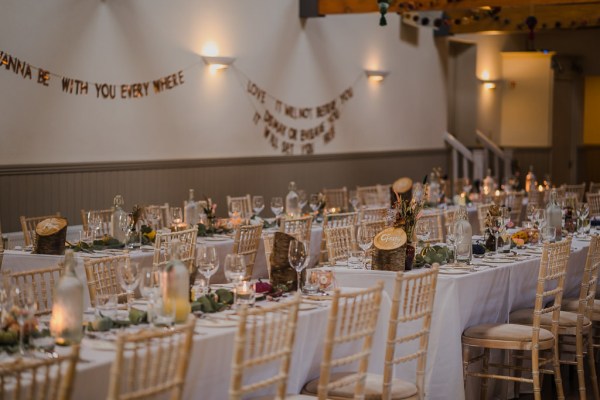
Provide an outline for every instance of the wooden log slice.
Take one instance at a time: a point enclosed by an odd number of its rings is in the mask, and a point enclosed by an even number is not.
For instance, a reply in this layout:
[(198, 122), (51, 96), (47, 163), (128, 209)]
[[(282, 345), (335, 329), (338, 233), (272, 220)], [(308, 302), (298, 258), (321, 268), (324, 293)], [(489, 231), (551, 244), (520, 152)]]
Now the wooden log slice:
[(407, 239), (405, 231), (400, 228), (387, 228), (378, 234), (374, 240), (374, 248), (372, 254), (372, 270), (401, 271), (405, 270), (406, 250), (406, 245)]
[(412, 197), (412, 187), (413, 183), (412, 179), (407, 177), (403, 177), (395, 181), (392, 185), (392, 191), (399, 197), (404, 200), (410, 200)]
[(68, 222), (66, 218), (60, 217), (53, 217), (41, 221), (37, 225), (35, 230), (36, 236), (34, 247), (34, 253), (39, 254), (64, 255), (65, 245)]

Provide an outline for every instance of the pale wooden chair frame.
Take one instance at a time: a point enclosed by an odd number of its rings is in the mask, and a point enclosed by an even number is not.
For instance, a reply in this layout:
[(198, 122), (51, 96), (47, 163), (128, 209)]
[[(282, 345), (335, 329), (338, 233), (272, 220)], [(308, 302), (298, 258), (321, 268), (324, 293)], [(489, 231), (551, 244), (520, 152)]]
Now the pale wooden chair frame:
[[(250, 309), (244, 306), (238, 311), (239, 321), (234, 343), (231, 381), (229, 395), (229, 400), (240, 400), (249, 393), (272, 386), (276, 386), (276, 399), (284, 399), (286, 394), (287, 381), (295, 339), (295, 335), (299, 306), (301, 301), (300, 294), (296, 293), (293, 300), (279, 303), (273, 306)], [(279, 363), (279, 370), (276, 375), (257, 382), (244, 384), (244, 375), (251, 369), (275, 362)]]
[(349, 251), (358, 249), (357, 248), (355, 229), (355, 225), (345, 226), (326, 228), (324, 232), (326, 237), (328, 256), (328, 261), (333, 267), (337, 261), (347, 260)]
[[(160, 219), (157, 223), (157, 229), (162, 229), (171, 225), (171, 219), (170, 206), (168, 202), (167, 202), (162, 205), (149, 205), (144, 207), (144, 212), (146, 216), (146, 210), (153, 208), (159, 209), (161, 214)], [(144, 217), (147, 218), (147, 216)]]
[(155, 328), (118, 336), (116, 358), (111, 367), (108, 400), (123, 400), (144, 399), (164, 393), (171, 392), (170, 400), (177, 400), (182, 398), (192, 345), (192, 340), (196, 317), (190, 314), (185, 324), (175, 326), (168, 330)]
[(327, 242), (325, 230), (331, 227), (335, 227), (351, 225), (354, 226), (358, 224), (358, 212), (352, 212), (348, 213), (325, 213), (323, 217), (323, 221), (322, 226), (323, 232), (321, 242), (321, 246), (319, 262), (321, 264), (326, 262), (328, 257)]
[(311, 233), (313, 216), (306, 216), (292, 219), (283, 219), (280, 229), (281, 232), (289, 234), (297, 239), (301, 241), (305, 244), (307, 250), (310, 250)]
[(594, 182), (590, 182), (589, 186), (588, 193), (598, 193), (600, 190), (600, 183)]
[(0, 399), (13, 400), (32, 400), (36, 399), (53, 400), (67, 400), (71, 398), (77, 363), (79, 359), (80, 345), (73, 345), (69, 354), (61, 355), (51, 358), (18, 358), (10, 361), (0, 362)]
[(189, 229), (176, 232), (163, 233), (165, 232), (157, 232), (155, 239), (154, 246), (153, 267), (159, 269), (168, 263), (170, 256), (171, 242), (176, 239), (179, 240), (181, 245), (180, 250), (180, 259), (188, 268), (191, 272), (195, 267), (196, 242), (198, 230), (194, 227)]
[(126, 292), (121, 287), (117, 279), (117, 273), (118, 265), (126, 262), (130, 260), (130, 256), (127, 252), (126, 254), (100, 258), (94, 258), (84, 257), (84, 266), (86, 277), (90, 302), (92, 306), (96, 306), (96, 299), (98, 295), (116, 294), (121, 302), (126, 302)]
[(232, 196), (226, 196), (227, 206), (229, 211), (231, 203), (239, 203), (241, 207), (240, 209), (242, 214), (239, 216), (242, 217), (245, 215), (251, 216), (253, 213), (252, 203), (250, 193), (245, 195), (236, 197)]
[(596, 217), (600, 217), (600, 193), (587, 193), (586, 195), (589, 208), (589, 217), (591, 218)]
[[(571, 238), (558, 243), (544, 244), (540, 265), (536, 289), (535, 304), (533, 312), (532, 335), (532, 341), (515, 339), (511, 340), (490, 339), (478, 337), (468, 337), (469, 327), (462, 336), (463, 354), (463, 375), (465, 387), (469, 376), (483, 378), (480, 397), (487, 398), (487, 379), (498, 379), (516, 382), (525, 382), (533, 384), (533, 391), (535, 400), (541, 400), (541, 392), (540, 373), (553, 373), (559, 400), (564, 398), (558, 353), (558, 325), (567, 266), (570, 254)], [(532, 378), (528, 379), (520, 376), (493, 374), (488, 373), (488, 367), (496, 367), (509, 371), (513, 370), (522, 371), (521, 365), (489, 364), (489, 353), (491, 349), (495, 349), (531, 352), (531, 364)], [(540, 336), (541, 323), (541, 317), (546, 314), (551, 314), (552, 322), (551, 329), (552, 339), (541, 341)], [(469, 372), (469, 364), (480, 361), (484, 362), (482, 372)], [(478, 356), (470, 359), (470, 347), (484, 348), (483, 356)], [(546, 358), (540, 358), (540, 351), (547, 351), (552, 354)], [(552, 289), (546, 289), (547, 282), (556, 282)], [(548, 363), (552, 364), (552, 370), (542, 369)], [(544, 306), (552, 297), (554, 301), (552, 305)], [(489, 324), (490, 327), (500, 326), (505, 324)]]
[(381, 195), (380, 192), (379, 185), (375, 185), (371, 186), (356, 186), (356, 190), (359, 201), (360, 206), (380, 206)]
[(565, 193), (575, 193), (577, 196), (577, 200), (578, 202), (582, 202), (585, 194), (586, 188), (586, 182), (584, 182), (580, 184), (567, 184), (563, 185), (565, 190)]
[(339, 188), (323, 188), (323, 194), (325, 197), (325, 208), (329, 210), (335, 209), (339, 212), (346, 212), (348, 209), (348, 191), (346, 186)]
[(24, 240), (25, 246), (35, 245), (36, 236), (35, 229), (38, 223), (44, 220), (49, 218), (60, 217), (60, 212), (56, 212), (55, 214), (51, 215), (42, 216), (36, 217), (32, 217), (20, 216), (20, 222), (22, 230), (24, 236)]
[(246, 260), (246, 278), (251, 278), (256, 257), (260, 242), (263, 225), (242, 225), (236, 230), (233, 247), (233, 254), (238, 254), (244, 256)]
[(99, 230), (100, 235), (110, 235), (111, 227), (111, 220), (113, 211), (112, 209), (96, 210), (87, 210), (81, 209), (82, 227), (83, 231), (89, 231), (88, 216), (88, 212), (93, 211), (99, 214), (101, 219), (101, 224)]
[[(332, 297), (331, 308), (329, 315), (322, 359), (316, 395), (319, 400), (327, 400), (328, 392), (334, 389), (354, 384), (354, 400), (364, 399), (365, 386), (368, 364), (382, 296), (383, 282), (379, 280), (376, 285), (369, 288), (343, 293), (338, 289), (334, 289)], [(336, 346), (352, 342), (357, 343), (363, 342), (361, 350), (354, 354), (334, 358), (334, 350)], [(331, 381), (331, 369), (358, 362), (358, 372), (350, 373), (338, 380)], [(302, 390), (303, 394), (313, 394)]]
[(525, 196), (525, 192), (519, 191), (521, 192), (512, 192), (508, 193), (505, 200), (505, 204), (510, 210), (510, 216), (513, 223), (517, 226), (521, 226), (521, 220), (523, 205), (523, 201)]
[(385, 220), (388, 216), (389, 209), (385, 207), (378, 207), (374, 208), (362, 208), (359, 212), (359, 222), (368, 221)]
[(437, 211), (423, 213), (417, 222), (430, 220), (431, 222), (432, 231), (430, 233), (429, 239), (424, 242), (427, 243), (433, 243), (444, 242), (444, 229), (442, 221), (443, 212), (435, 210)]
[(9, 272), (9, 276), (14, 282), (17, 287), (23, 287), (26, 285), (31, 285), (34, 291), (37, 306), (36, 315), (43, 315), (51, 313), (56, 283), (62, 274), (63, 270), (63, 265), (48, 267), (16, 272)]
[(477, 205), (477, 215), (479, 226), (481, 236), (482, 235), (483, 235), (486, 230), (486, 226), (485, 224), (488, 212), (493, 203), (488, 203), (486, 204), (481, 204)]

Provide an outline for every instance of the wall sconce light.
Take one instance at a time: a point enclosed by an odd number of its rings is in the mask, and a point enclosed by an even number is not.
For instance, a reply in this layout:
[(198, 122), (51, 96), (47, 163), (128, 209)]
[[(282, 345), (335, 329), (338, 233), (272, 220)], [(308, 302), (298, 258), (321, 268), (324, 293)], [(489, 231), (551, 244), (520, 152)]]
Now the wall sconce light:
[(491, 90), (495, 89), (496, 87), (496, 83), (499, 82), (495, 80), (491, 80), (490, 77), (489, 71), (485, 70), (482, 72), (481, 79), (478, 80), (483, 84), (484, 89)]
[(379, 82), (383, 81), (388, 74), (389, 76), (389, 71), (375, 70), (365, 70), (365, 72), (367, 76), (370, 81)]
[(202, 56), (204, 61), (209, 67), (213, 72), (216, 71), (226, 69), (235, 61), (235, 58), (231, 57), (206, 56)]

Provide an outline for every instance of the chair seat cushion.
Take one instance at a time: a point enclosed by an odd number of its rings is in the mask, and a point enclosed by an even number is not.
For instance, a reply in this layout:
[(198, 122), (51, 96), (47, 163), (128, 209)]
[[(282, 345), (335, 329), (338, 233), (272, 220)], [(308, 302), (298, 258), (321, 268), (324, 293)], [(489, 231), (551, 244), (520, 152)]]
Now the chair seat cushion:
[[(417, 395), (418, 391), (417, 387), (412, 383), (395, 378), (392, 382), (392, 400), (396, 400), (407, 399)], [(383, 386), (383, 376), (374, 374), (367, 374), (365, 394), (364, 400), (377, 400), (381, 399)], [(337, 398), (354, 398), (354, 390), (355, 384), (351, 384), (340, 388), (329, 390), (328, 397)], [(307, 383), (302, 392), (308, 394), (312, 394), (316, 395), (318, 389), (319, 377)], [(331, 375), (331, 382), (341, 379), (351, 373), (335, 373)]]
[[(473, 326), (468, 328), (463, 332), (463, 336), (470, 338), (477, 339), (511, 341), (532, 342), (533, 329), (529, 326), (516, 324), (485, 324)], [(553, 336), (551, 332), (544, 329), (540, 329), (540, 341), (552, 340)]]
[[(511, 313), (509, 317), (509, 321), (516, 324), (533, 325), (533, 309), (521, 309)], [(564, 311), (560, 311), (559, 326), (567, 328), (576, 327), (577, 321), (577, 314), (572, 312)], [(541, 316), (541, 326), (551, 326), (552, 322), (552, 313), (546, 313)], [(590, 325), (590, 320), (584, 317), (584, 325)]]
[[(578, 310), (579, 302), (579, 298), (570, 298), (562, 300), (561, 309), (565, 311), (571, 311), (575, 312)], [(600, 321), (600, 299), (594, 299), (592, 320), (596, 321)]]

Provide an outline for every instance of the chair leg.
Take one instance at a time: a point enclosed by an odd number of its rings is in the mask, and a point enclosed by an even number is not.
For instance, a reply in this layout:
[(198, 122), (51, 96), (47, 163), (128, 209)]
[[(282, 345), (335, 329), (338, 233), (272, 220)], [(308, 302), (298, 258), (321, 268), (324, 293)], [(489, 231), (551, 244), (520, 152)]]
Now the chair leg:
[[(515, 376), (519, 378), (522, 378), (522, 370), (519, 368), (522, 368), (523, 362), (523, 356), (524, 352), (520, 350), (515, 350), (513, 353), (516, 358), (515, 357), (513, 363), (516, 367), (515, 372)], [(520, 396), (520, 382), (516, 381), (514, 387), (514, 394), (515, 398), (519, 398)]]
[(532, 350), (531, 363), (531, 368), (533, 384), (533, 394), (535, 400), (541, 400), (541, 388), (539, 368), (539, 351), (536, 347)]
[(586, 390), (584, 370), (583, 351), (583, 336), (580, 330), (576, 336), (576, 352), (577, 372), (578, 378), (579, 396), (581, 400), (586, 400)]
[[(490, 349), (486, 348), (484, 349), (483, 360), (482, 373), (487, 375), (488, 371), (489, 357), (490, 353)], [(483, 376), (482, 380), (480, 394), (482, 400), (484, 400), (487, 398), (487, 394), (488, 378)]]
[(560, 368), (560, 364), (558, 356), (558, 340), (554, 340), (554, 346), (552, 350), (552, 361), (554, 372), (555, 383), (557, 392), (557, 400), (565, 400), (563, 388), (561, 372)]
[(593, 336), (591, 329), (589, 333), (588, 332), (587, 343), (588, 349), (587, 354), (589, 366), (589, 370), (591, 379), (592, 390), (593, 390), (595, 400), (600, 400), (600, 391), (599, 391), (597, 378), (594, 353)]
[(463, 356), (463, 382), (465, 394), (466, 394), (467, 388), (467, 378), (469, 362), (469, 346), (465, 345), (462, 346)]

